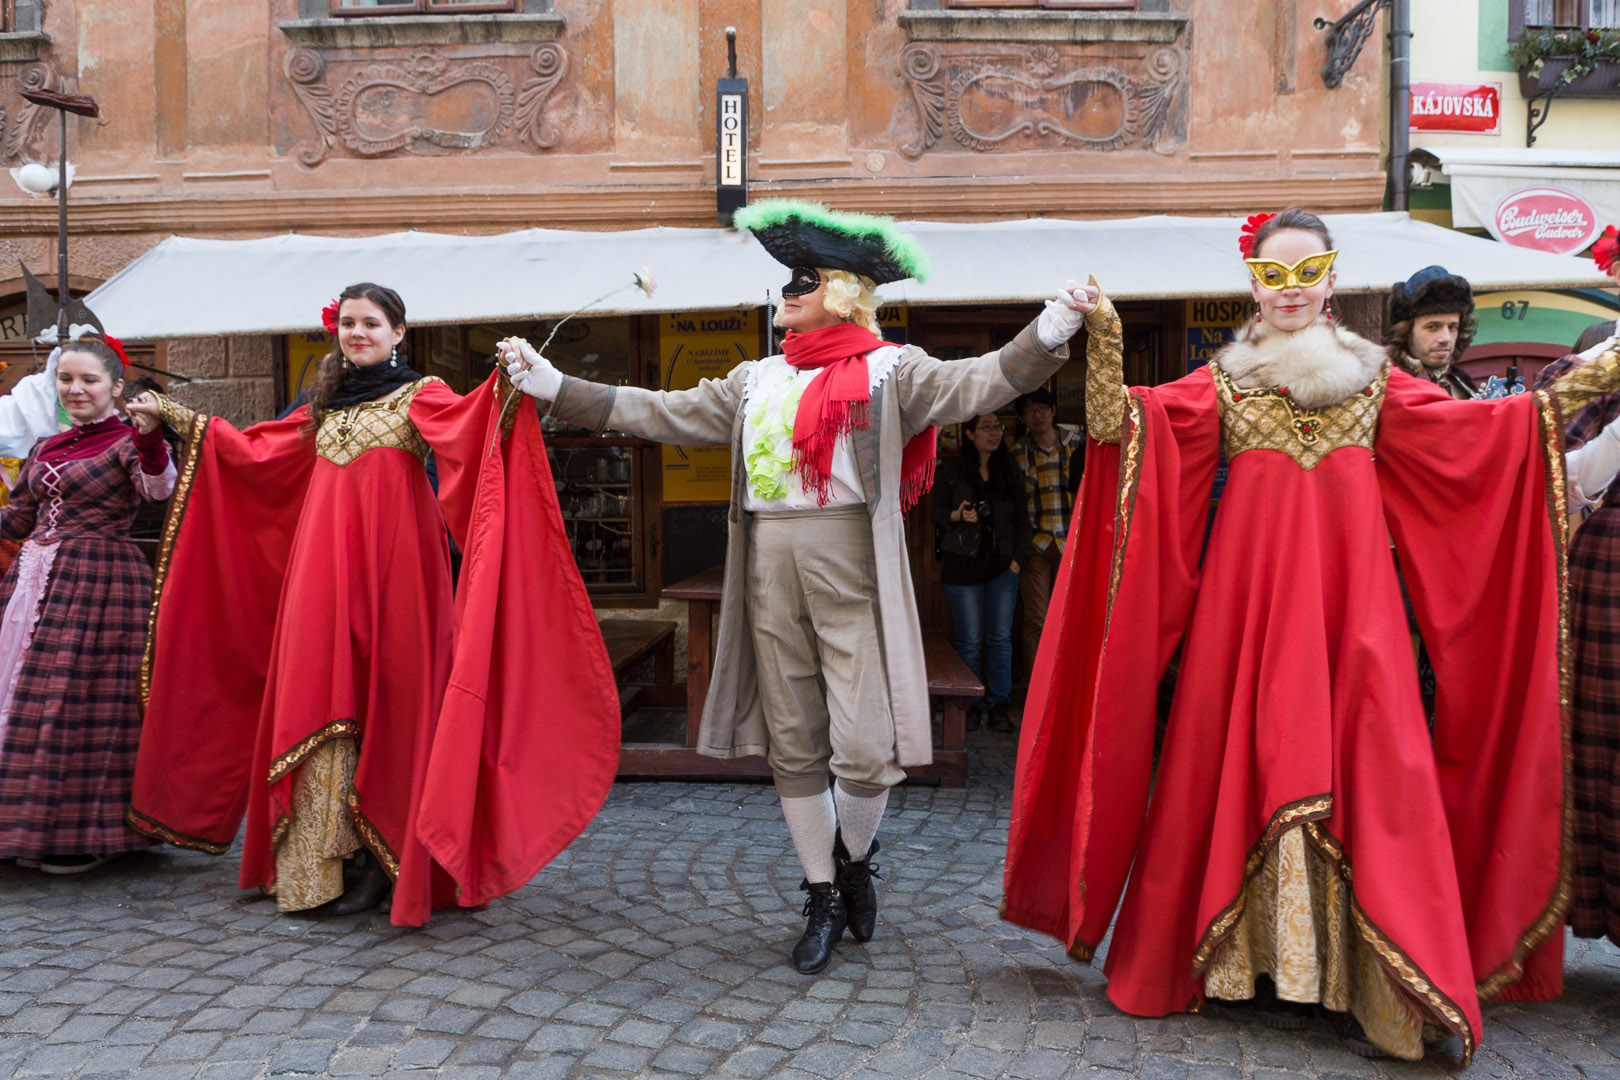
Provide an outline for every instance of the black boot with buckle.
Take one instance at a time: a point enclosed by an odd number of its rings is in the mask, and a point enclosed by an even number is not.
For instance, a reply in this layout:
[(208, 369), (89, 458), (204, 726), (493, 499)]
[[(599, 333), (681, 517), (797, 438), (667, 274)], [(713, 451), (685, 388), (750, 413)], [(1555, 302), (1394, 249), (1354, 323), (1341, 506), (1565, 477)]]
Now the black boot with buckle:
[(795, 968), (801, 973), (814, 974), (823, 970), (830, 962), (834, 945), (841, 939), (848, 921), (844, 899), (831, 882), (812, 883), (801, 881), (801, 889), (808, 893), (803, 910), (807, 923), (803, 936), (793, 949), (792, 958)]
[(874, 934), (877, 915), (877, 889), (874, 879), (881, 879), (878, 866), (871, 863), (871, 859), (881, 848), (875, 836), (863, 859), (853, 860), (843, 843), (840, 830), (835, 836), (836, 886), (843, 895), (848, 914), (848, 928), (857, 941), (864, 943), (871, 940)]

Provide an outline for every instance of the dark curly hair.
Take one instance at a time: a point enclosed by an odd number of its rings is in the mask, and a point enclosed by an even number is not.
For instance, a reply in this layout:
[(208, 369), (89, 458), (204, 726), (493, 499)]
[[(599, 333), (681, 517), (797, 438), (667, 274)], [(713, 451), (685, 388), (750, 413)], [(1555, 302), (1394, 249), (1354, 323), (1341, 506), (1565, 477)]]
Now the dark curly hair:
[[(1412, 333), (1416, 320), (1427, 316), (1420, 316), (1395, 321), (1384, 334), (1385, 351), (1391, 362), (1414, 374), (1422, 374), (1422, 364), (1416, 358), (1412, 350)], [(1478, 321), (1471, 309), (1460, 313), (1458, 336), (1451, 355), (1450, 363), (1454, 365), (1470, 347), (1477, 333)]]
[[(340, 345), (320, 360), (315, 381), (307, 398), (311, 416), (302, 430), (312, 435), (318, 430), (328, 411), (326, 403), (340, 387), (346, 374), (353, 366), (343, 355)], [(406, 311), (404, 302), (397, 292), (390, 288), (369, 282), (348, 285), (338, 296), (339, 308), (345, 300), (365, 299), (381, 309), (391, 329), (399, 329), (406, 324)]]

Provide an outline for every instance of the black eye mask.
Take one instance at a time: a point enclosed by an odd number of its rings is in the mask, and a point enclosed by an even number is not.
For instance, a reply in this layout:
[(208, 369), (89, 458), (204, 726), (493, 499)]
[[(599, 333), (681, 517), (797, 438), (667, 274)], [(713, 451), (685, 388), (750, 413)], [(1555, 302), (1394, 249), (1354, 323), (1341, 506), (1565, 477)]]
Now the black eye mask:
[(805, 267), (795, 267), (790, 270), (791, 278), (790, 282), (782, 287), (781, 292), (783, 296), (796, 297), (813, 293), (822, 283), (822, 279), (817, 269)]

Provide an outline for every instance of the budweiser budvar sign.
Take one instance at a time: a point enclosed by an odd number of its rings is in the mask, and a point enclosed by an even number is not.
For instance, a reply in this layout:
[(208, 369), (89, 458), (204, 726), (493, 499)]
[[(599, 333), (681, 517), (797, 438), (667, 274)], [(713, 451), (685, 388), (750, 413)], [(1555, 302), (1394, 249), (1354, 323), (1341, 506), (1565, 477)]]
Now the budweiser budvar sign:
[(1410, 130), (1424, 132), (1452, 132), (1500, 135), (1501, 83), (1464, 84), (1429, 82), (1416, 82), (1411, 85)]
[(1497, 239), (1510, 244), (1561, 254), (1571, 254), (1584, 249), (1591, 243), (1599, 228), (1595, 211), (1583, 198), (1564, 189), (1543, 186), (1521, 189), (1503, 198), (1497, 205), (1491, 230)]

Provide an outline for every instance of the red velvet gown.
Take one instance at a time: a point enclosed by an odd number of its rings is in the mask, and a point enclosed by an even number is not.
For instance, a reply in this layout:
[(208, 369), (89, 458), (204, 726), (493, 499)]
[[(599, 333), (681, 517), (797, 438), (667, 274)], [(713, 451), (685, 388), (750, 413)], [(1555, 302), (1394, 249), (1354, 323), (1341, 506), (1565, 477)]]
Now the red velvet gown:
[[(1421, 1020), (1460, 1037), (1468, 1059), (1479, 1041), (1479, 1002), (1518, 980), (1517, 997), (1549, 997), (1560, 989), (1562, 909), (1567, 898), (1565, 732), (1561, 707), (1562, 458), (1555, 411), (1543, 394), (1466, 403), (1397, 370), (1317, 420), (1315, 451), (1305, 451), (1278, 401), (1242, 401), (1206, 367), (1166, 387), (1131, 388), (1122, 443), (1089, 445), (1082, 495), (1042, 640), (1024, 720), (1006, 867), (1004, 917), (1062, 939), (1077, 958), (1089, 961), (1120, 905), (1107, 960), (1110, 999), (1130, 1013), (1154, 1016), (1201, 1007), (1206, 973), (1243, 918), (1250, 885), (1287, 831), (1297, 829), (1347, 898), (1355, 949), (1370, 958)], [(1427, 730), (1390, 542), (1392, 537), (1441, 686), (1433, 739)], [(1183, 659), (1155, 780), (1152, 771), (1156, 689), (1179, 643)], [(1209, 494), (1224, 440), (1230, 474), (1204, 551)]]
[[(331, 414), (314, 441), (301, 430), (308, 411), (241, 431), (206, 416), (195, 419), (161, 557), (146, 722), (130, 822), (159, 839), (220, 854), (229, 846), (246, 811), (241, 886), (273, 883), (276, 845), (288, 825), (294, 771), (322, 743), (341, 736), (359, 743), (350, 807), (355, 830), (396, 881), (390, 917), (396, 925), (421, 925), (435, 906), (480, 904), (519, 887), (584, 828), (603, 801), (617, 766), (619, 715), (614, 680), (588, 598), (569, 552), (534, 411), (520, 407), (510, 438), (497, 437), (499, 403), (492, 383), (461, 399), (439, 380), (426, 378), (392, 401)], [(445, 522), (465, 553), (459, 590), (452, 602)], [(422, 464), (431, 449), (441, 484), (436, 501)]]

